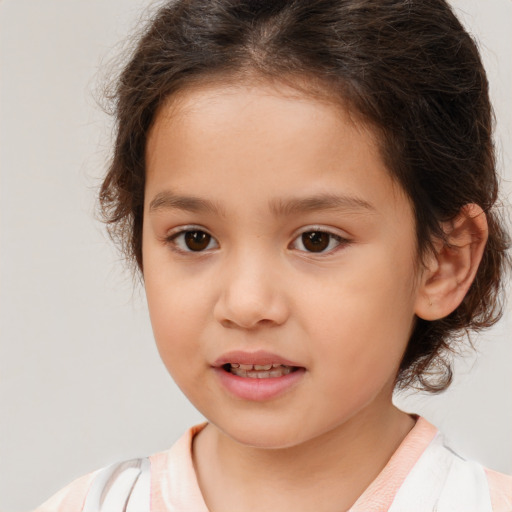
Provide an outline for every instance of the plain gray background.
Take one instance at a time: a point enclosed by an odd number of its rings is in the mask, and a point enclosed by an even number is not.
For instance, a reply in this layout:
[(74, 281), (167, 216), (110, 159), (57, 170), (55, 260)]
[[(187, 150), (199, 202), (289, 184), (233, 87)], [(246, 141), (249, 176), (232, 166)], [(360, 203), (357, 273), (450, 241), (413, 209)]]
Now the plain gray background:
[[(153, 453), (169, 447), (186, 428), (202, 420), (171, 381), (156, 353), (141, 289), (134, 286), (94, 214), (96, 190), (109, 153), (110, 122), (92, 99), (106, 61), (117, 54), (127, 33), (140, 25), (140, 16), (150, 3), (140, 0), (5, 0), (0, 1), (1, 60), (0, 147), (0, 266), (0, 510), (16, 512), (34, 507), (74, 478), (116, 460)], [(447, 434), (455, 449), (500, 471), (512, 473), (512, 316), (509, 309), (504, 320), (478, 341), (479, 360), (472, 355), (457, 364), (457, 380), (448, 392), (438, 397), (415, 395), (396, 399), (407, 410), (423, 414)], [(503, 195), (510, 200), (512, 111), (510, 92), (512, 88), (512, 2), (508, 0), (454, 0), (461, 17), (480, 42), (491, 84), (498, 125), (497, 143), (501, 172), (505, 177)]]

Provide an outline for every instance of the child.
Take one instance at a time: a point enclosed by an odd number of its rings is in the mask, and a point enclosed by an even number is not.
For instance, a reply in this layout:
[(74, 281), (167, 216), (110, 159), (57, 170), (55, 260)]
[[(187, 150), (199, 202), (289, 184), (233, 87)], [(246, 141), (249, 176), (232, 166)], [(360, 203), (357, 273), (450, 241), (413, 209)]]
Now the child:
[(102, 209), (113, 233), (142, 272), (156, 343), (165, 365), (182, 390), (209, 422), (191, 429), (171, 449), (148, 458), (122, 462), (80, 478), (40, 507), (38, 511), (256, 511), (275, 509), (301, 511), (512, 511), (512, 479), (460, 458), (444, 445), (442, 436), (424, 419), (400, 411), (391, 404), (392, 390), (415, 385), (435, 393), (448, 387), (452, 372), (443, 357), (462, 333), (492, 325), (500, 315), (498, 294), (506, 265), (507, 236), (494, 209), (497, 193), (487, 81), (475, 45), (443, 0), (176, 0), (162, 7), (144, 34), (119, 80), (117, 91), (117, 138), (112, 163), (101, 190)]

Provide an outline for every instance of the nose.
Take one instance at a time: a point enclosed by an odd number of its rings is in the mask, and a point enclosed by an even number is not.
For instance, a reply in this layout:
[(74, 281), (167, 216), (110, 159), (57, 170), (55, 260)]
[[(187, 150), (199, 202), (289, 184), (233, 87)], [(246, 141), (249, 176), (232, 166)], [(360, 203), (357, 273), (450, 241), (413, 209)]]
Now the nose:
[(283, 283), (270, 263), (262, 258), (252, 255), (240, 256), (236, 261), (226, 262), (226, 268), (218, 275), (221, 290), (214, 308), (215, 319), (225, 327), (252, 330), (264, 326), (276, 326), (284, 324), (290, 314)]

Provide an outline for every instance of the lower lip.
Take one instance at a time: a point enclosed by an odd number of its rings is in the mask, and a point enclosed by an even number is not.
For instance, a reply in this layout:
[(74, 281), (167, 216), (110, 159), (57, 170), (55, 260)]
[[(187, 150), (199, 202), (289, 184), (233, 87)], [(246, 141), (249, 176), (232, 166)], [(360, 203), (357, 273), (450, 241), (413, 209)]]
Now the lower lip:
[(222, 385), (232, 394), (239, 398), (254, 401), (266, 401), (277, 397), (285, 393), (297, 384), (303, 376), (305, 372), (305, 368), (300, 368), (286, 375), (279, 377), (272, 377), (263, 379), (242, 377), (232, 374), (221, 367), (214, 369), (219, 377)]

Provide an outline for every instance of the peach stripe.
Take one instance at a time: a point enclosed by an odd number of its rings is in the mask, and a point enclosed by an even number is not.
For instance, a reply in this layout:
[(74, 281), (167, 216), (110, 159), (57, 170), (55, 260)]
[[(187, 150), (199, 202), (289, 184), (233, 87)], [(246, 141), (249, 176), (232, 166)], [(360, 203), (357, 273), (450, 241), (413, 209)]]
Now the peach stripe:
[(389, 509), (395, 496), (405, 479), (420, 457), (437, 433), (437, 429), (422, 417), (418, 417), (416, 424), (403, 441), (379, 475), (374, 480), (351, 508), (349, 512), (368, 512), (369, 510), (377, 512), (384, 512)]
[(491, 501), (493, 509), (493, 512), (512, 512), (512, 476), (507, 475), (493, 471), (494, 470), (485, 469), (488, 480), (489, 488), (491, 496)]

